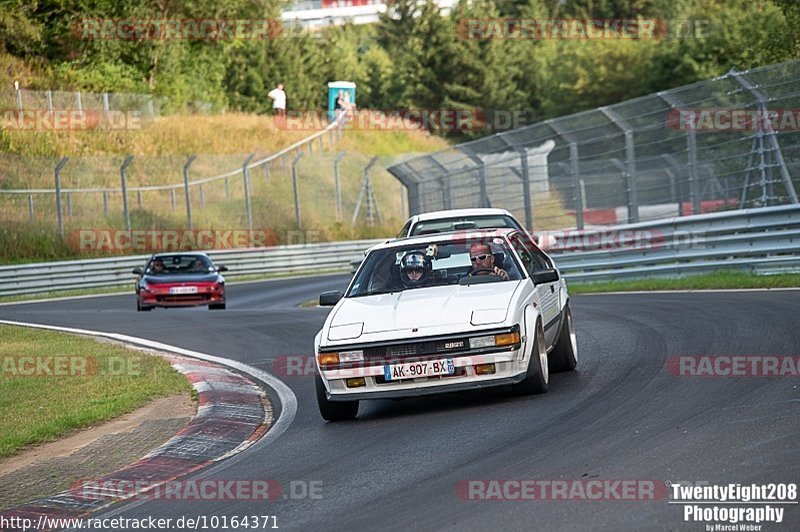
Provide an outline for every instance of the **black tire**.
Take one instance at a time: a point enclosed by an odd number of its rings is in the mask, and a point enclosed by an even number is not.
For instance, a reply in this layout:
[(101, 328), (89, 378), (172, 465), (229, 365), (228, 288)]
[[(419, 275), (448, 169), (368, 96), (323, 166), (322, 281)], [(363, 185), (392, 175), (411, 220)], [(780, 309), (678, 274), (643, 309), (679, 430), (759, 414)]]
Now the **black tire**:
[(321, 378), (318, 374), (315, 377), (315, 382), (317, 401), (321, 416), (327, 421), (333, 422), (338, 421), (351, 420), (355, 418), (358, 412), (359, 405), (359, 401), (329, 401), (326, 396), (326, 391)]
[(226, 303), (222, 302), (224, 303), (213, 304), (209, 304), (209, 310), (225, 310), (226, 308)]
[(142, 306), (137, 296), (137, 311), (151, 311), (153, 307), (147, 306)]
[(577, 344), (571, 312), (568, 303), (564, 310), (564, 316), (560, 333), (554, 348), (549, 355), (549, 365), (553, 373), (571, 371), (575, 370), (577, 365)]
[(530, 354), (527, 372), (524, 380), (516, 384), (512, 384), (512, 390), (515, 395), (524, 396), (544, 393), (548, 391), (549, 377), (549, 366), (543, 330), (540, 320), (537, 320), (534, 344)]

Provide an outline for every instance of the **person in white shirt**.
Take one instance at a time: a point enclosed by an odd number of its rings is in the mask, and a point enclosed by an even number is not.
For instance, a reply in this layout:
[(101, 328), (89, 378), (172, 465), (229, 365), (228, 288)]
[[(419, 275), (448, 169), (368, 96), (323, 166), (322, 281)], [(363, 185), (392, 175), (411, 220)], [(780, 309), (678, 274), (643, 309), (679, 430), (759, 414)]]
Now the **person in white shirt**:
[(286, 113), (286, 94), (283, 89), (283, 84), (279, 83), (276, 88), (272, 89), (267, 96), (273, 100), (273, 108), (275, 115), (281, 117), (285, 117)]

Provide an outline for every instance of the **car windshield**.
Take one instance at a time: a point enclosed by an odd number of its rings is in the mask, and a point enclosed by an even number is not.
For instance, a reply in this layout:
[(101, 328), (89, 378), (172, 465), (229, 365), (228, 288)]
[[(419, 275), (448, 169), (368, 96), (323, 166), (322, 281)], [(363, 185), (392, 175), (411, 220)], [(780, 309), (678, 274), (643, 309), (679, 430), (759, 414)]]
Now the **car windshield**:
[(512, 217), (502, 215), (495, 215), (491, 216), (467, 216), (418, 222), (411, 230), (410, 236), (448, 232), (463, 230), (498, 228), (508, 228), (521, 229)]
[(199, 273), (206, 273), (210, 271), (215, 271), (213, 265), (207, 257), (200, 255), (161, 255), (151, 259), (148, 263), (146, 273), (152, 275), (165, 275), (176, 274)]
[[(460, 279), (470, 274), (473, 270), (469, 249), (478, 241), (469, 239), (428, 245), (418, 244), (371, 251), (356, 276), (346, 297), (359, 297), (386, 293), (448, 285), (457, 285)], [(498, 237), (490, 237), (488, 242), (480, 241), (489, 246), (494, 259), (494, 265), (506, 271), (510, 281), (518, 280), (523, 277), (517, 264), (505, 240)], [(409, 282), (408, 276), (403, 277), (401, 262), (408, 255), (424, 256), (428, 266), (422, 279), (414, 279)], [(502, 282), (501, 277), (493, 277), (495, 281)], [(486, 259), (486, 252), (480, 254)], [(490, 272), (484, 271), (478, 273), (489, 274)]]

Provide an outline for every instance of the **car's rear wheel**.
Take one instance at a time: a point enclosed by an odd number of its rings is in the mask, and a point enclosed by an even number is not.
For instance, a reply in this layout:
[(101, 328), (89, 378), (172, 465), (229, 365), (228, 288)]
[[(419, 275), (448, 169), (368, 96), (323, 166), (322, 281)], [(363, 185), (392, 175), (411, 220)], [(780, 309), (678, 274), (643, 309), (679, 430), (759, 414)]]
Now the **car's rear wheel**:
[(226, 309), (226, 303), (222, 302), (224, 303), (221, 303), (209, 304), (209, 309), (212, 310), (222, 310)]
[(336, 421), (351, 420), (355, 418), (357, 414), (359, 406), (359, 401), (331, 401), (327, 399), (325, 387), (318, 373), (315, 377), (315, 383), (317, 400), (320, 412), (323, 418), (327, 421)]
[(153, 307), (149, 306), (143, 306), (137, 296), (137, 311), (148, 311), (152, 310)]
[(530, 395), (544, 393), (548, 390), (549, 378), (549, 369), (547, 351), (541, 321), (537, 320), (535, 332), (534, 344), (531, 350), (526, 376), (522, 382), (512, 385), (512, 391), (517, 395)]
[(568, 303), (564, 310), (564, 320), (559, 337), (553, 350), (550, 355), (550, 366), (553, 372), (562, 372), (575, 370), (577, 363), (577, 341), (571, 312)]

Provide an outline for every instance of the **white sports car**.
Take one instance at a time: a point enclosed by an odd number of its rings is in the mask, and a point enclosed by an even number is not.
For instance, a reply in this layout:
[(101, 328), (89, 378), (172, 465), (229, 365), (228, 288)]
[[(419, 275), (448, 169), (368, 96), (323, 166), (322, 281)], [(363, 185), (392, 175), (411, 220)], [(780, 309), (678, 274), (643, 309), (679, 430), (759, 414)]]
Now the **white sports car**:
[(577, 362), (577, 348), (566, 283), (547, 254), (540, 250), (523, 230), (499, 229), (486, 231), (427, 235), (386, 242), (372, 248), (344, 292), (325, 292), (320, 297), (320, 305), (334, 306), (314, 341), (317, 365), (316, 392), (322, 418), (331, 421), (355, 418), (361, 399), (399, 398), (510, 384), (519, 395), (547, 392), (550, 372), (575, 370)]

